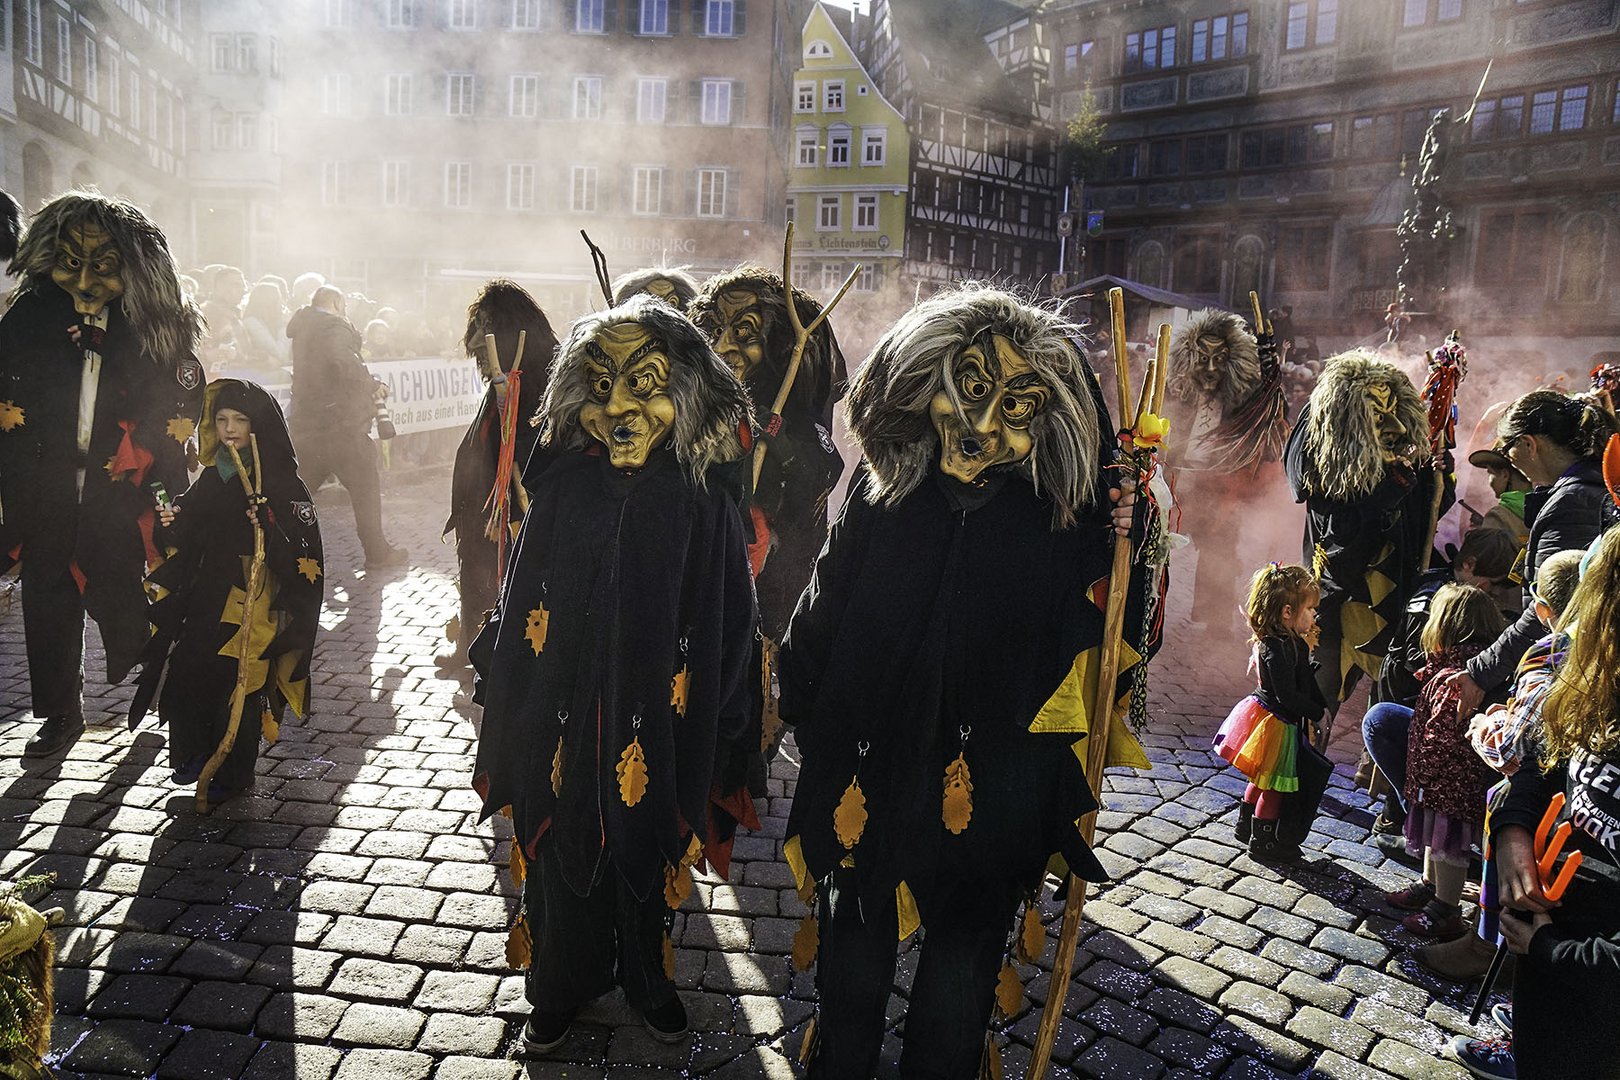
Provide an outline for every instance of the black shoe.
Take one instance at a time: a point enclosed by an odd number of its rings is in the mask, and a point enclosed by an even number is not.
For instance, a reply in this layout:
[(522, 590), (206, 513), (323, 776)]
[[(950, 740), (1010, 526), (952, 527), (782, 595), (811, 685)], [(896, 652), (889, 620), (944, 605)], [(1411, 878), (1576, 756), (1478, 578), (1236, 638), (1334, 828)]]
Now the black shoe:
[(26, 743), (22, 754), (26, 757), (40, 757), (52, 755), (68, 747), (84, 732), (85, 726), (82, 716), (64, 716), (51, 716), (42, 721), (37, 731)]
[(1234, 828), (1234, 835), (1239, 843), (1247, 844), (1251, 839), (1254, 808), (1253, 804), (1245, 803), (1240, 804), (1239, 818)]
[(546, 1054), (558, 1048), (566, 1040), (575, 1012), (555, 1013), (532, 1010), (525, 1024), (523, 1032), (523, 1044), (525, 1052), (533, 1054)]
[(689, 1031), (686, 1011), (677, 994), (667, 1004), (642, 1012), (643, 1019), (649, 1032), (655, 1040), (668, 1044), (679, 1043), (687, 1037)]
[(1252, 833), (1248, 850), (1249, 857), (1258, 862), (1272, 864), (1297, 862), (1303, 856), (1298, 845), (1282, 841), (1278, 836), (1278, 822), (1274, 820), (1257, 820), (1252, 823)]
[(208, 759), (204, 756), (198, 756), (186, 762), (174, 770), (171, 776), (171, 782), (179, 786), (193, 786), (199, 778), (202, 770)]
[(389, 546), (374, 556), (368, 556), (364, 566), (368, 570), (402, 567), (409, 564), (410, 556), (406, 548)]

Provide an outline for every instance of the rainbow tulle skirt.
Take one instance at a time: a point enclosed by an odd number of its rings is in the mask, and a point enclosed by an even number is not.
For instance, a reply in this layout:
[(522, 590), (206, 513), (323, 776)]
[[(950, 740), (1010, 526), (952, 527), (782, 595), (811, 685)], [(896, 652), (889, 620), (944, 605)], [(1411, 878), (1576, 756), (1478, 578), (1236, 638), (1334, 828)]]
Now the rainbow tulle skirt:
[(1252, 695), (1238, 702), (1221, 726), (1214, 740), (1214, 748), (1219, 755), (1248, 777), (1258, 789), (1292, 793), (1299, 788), (1297, 765), (1299, 730), (1297, 725), (1275, 715), (1256, 696)]

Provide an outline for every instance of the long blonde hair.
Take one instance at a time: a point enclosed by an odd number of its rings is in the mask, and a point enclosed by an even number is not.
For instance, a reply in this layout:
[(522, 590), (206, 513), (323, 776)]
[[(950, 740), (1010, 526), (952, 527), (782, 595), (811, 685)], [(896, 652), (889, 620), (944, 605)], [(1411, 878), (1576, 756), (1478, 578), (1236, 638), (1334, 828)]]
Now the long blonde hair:
[(1611, 528), (1603, 535), (1560, 622), (1561, 629), (1578, 620), (1566, 658), (1543, 705), (1541, 727), (1544, 767), (1549, 769), (1566, 761), (1576, 749), (1600, 756), (1620, 746), (1620, 622), (1620, 529)]

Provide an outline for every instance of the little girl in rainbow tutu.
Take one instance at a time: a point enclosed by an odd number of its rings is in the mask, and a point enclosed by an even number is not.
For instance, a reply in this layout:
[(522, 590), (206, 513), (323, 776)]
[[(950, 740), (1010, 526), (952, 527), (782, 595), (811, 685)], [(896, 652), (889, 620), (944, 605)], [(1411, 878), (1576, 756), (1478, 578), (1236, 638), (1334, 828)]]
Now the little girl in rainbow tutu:
[(1236, 829), (1237, 839), (1248, 843), (1250, 857), (1263, 862), (1292, 862), (1300, 858), (1299, 842), (1309, 827), (1308, 819), (1278, 833), (1288, 800), (1299, 798), (1301, 758), (1317, 755), (1309, 743), (1310, 733), (1327, 711), (1309, 655), (1318, 632), (1316, 615), (1320, 594), (1319, 583), (1305, 567), (1272, 563), (1258, 570), (1251, 581), (1246, 608), (1259, 686), (1234, 707), (1214, 738), (1215, 751), (1249, 778)]

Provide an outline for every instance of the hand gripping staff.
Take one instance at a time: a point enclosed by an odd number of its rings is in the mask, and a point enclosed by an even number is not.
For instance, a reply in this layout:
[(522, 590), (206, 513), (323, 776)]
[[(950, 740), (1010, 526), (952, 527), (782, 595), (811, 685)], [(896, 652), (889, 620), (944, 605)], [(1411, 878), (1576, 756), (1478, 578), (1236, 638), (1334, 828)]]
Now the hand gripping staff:
[[(1133, 416), (1135, 421), (1120, 429), (1121, 465), (1135, 482), (1139, 500), (1147, 498), (1147, 482), (1154, 472), (1156, 452), (1162, 445), (1166, 427), (1160, 417), (1169, 362), (1170, 325), (1160, 326), (1156, 355), (1150, 362), (1133, 414), (1122, 289), (1109, 289), (1113, 348), (1120, 421)], [(1100, 805), (1109, 734), (1116, 702), (1120, 647), (1124, 629), (1126, 600), (1133, 559), (1133, 539), (1113, 534), (1113, 560), (1109, 582), (1100, 667), (1087, 738), (1086, 776)], [(1053, 971), (1028, 1075), (1033, 1080), (1043, 1079), (1049, 1065), (1073, 966), (1087, 884), (1071, 874)], [(1097, 816), (1095, 810), (1080, 821), (1080, 831), (1088, 844), (1094, 839)]]
[(1422, 551), (1421, 572), (1427, 572), (1430, 566), (1444, 492), (1444, 453), (1456, 446), (1455, 430), (1456, 418), (1455, 396), (1460, 382), (1466, 377), (1468, 365), (1466, 351), (1461, 342), (1459, 330), (1453, 329), (1441, 347), (1426, 355), (1429, 365), (1429, 373), (1420, 395), (1426, 403), (1429, 426), (1429, 443), (1434, 481), (1425, 540)]
[(519, 520), (527, 514), (528, 497), (519, 477), (514, 475), (520, 467), (515, 462), (517, 425), (524, 419), (518, 416), (523, 361), (526, 344), (526, 331), (520, 328), (512, 370), (503, 374), (499, 363), (496, 339), (493, 334), (485, 334), (485, 341), (490, 367), (495, 374), (492, 378), (506, 382), (506, 397), (499, 416), (498, 433), (500, 441), (495, 482), (484, 508), (489, 514), (485, 535), (497, 544), (497, 565), (504, 579), (507, 547), (512, 538), (512, 501), (516, 501)]
[[(1565, 806), (1565, 794), (1559, 792), (1554, 794), (1536, 830), (1533, 849), (1537, 860), (1537, 872), (1543, 894), (1547, 900), (1556, 902), (1562, 898), (1583, 860), (1583, 854), (1579, 849), (1569, 853), (1562, 866), (1555, 874), (1555, 867), (1573, 830), (1571, 822), (1566, 821), (1552, 828)], [(1470, 1014), (1470, 1024), (1477, 1023), (1506, 959), (1508, 948), (1505, 938), (1499, 945)]]

